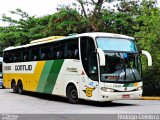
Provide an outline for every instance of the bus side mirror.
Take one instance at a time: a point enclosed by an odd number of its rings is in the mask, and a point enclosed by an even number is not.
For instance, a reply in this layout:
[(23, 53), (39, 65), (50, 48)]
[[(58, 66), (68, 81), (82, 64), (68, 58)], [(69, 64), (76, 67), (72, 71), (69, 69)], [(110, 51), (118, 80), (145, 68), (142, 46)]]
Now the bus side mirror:
[(105, 55), (103, 51), (104, 50), (102, 50), (99, 48), (97, 48), (97, 52), (99, 55), (100, 66), (105, 66)]
[(141, 50), (140, 53), (146, 56), (148, 61), (148, 66), (152, 66), (152, 58), (149, 52), (145, 51), (146, 50)]

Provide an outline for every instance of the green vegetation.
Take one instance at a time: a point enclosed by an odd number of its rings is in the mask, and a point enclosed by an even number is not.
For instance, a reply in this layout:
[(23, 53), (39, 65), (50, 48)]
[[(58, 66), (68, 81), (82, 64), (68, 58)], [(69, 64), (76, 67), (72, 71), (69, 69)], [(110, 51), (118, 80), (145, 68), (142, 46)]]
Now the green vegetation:
[[(143, 75), (144, 83), (146, 87), (152, 86), (152, 88), (160, 87), (160, 46), (159, 48), (160, 42), (160, 9), (155, 6), (153, 0), (148, 1), (144, 0), (142, 2), (138, 2), (138, 0), (131, 1), (121, 0), (119, 2), (119, 4), (115, 5), (116, 11), (111, 8), (106, 8), (105, 3), (113, 2), (115, 0), (91, 0), (88, 2), (85, 0), (77, 0), (77, 3), (72, 4), (74, 7), (65, 6), (58, 8), (58, 12), (48, 16), (40, 17), (30, 16), (25, 12), (19, 9), (14, 10), (16, 11), (11, 11), (11, 13), (20, 17), (20, 20), (15, 20), (11, 17), (3, 16), (3, 21), (10, 23), (10, 26), (4, 27), (0, 27), (0, 57), (2, 54), (2, 50), (8, 46), (12, 46), (24, 44), (28, 43), (33, 40), (54, 35), (62, 35), (66, 36), (72, 33), (80, 33), (97, 31), (104, 32), (109, 32), (123, 34), (135, 37), (140, 49), (146, 50), (150, 52), (153, 58), (153, 67), (146, 67), (146, 58), (142, 56), (143, 70)], [(156, 91), (153, 95), (157, 95)]]

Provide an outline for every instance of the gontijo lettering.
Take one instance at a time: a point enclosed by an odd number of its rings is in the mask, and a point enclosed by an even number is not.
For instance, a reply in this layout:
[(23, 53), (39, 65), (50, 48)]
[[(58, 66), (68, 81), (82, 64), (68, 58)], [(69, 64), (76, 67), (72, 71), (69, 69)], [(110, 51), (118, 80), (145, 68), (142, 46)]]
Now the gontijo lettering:
[(15, 71), (31, 71), (32, 69), (32, 65), (15, 65)]

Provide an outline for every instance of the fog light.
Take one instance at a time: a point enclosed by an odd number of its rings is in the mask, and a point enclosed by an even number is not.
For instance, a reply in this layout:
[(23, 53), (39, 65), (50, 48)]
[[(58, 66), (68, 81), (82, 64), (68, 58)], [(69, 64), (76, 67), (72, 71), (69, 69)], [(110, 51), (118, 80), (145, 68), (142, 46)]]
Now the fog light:
[(142, 90), (142, 86), (140, 87), (138, 87), (137, 90), (138, 91)]
[(102, 87), (101, 90), (105, 92), (114, 92), (114, 90), (110, 88)]

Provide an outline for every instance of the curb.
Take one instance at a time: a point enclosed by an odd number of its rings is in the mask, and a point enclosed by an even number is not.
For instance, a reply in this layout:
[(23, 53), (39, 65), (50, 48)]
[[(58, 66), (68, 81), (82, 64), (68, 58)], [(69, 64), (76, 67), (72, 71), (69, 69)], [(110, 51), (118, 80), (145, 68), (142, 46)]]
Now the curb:
[(149, 97), (145, 96), (140, 98), (142, 100), (160, 100), (160, 97), (151, 97), (147, 96)]

